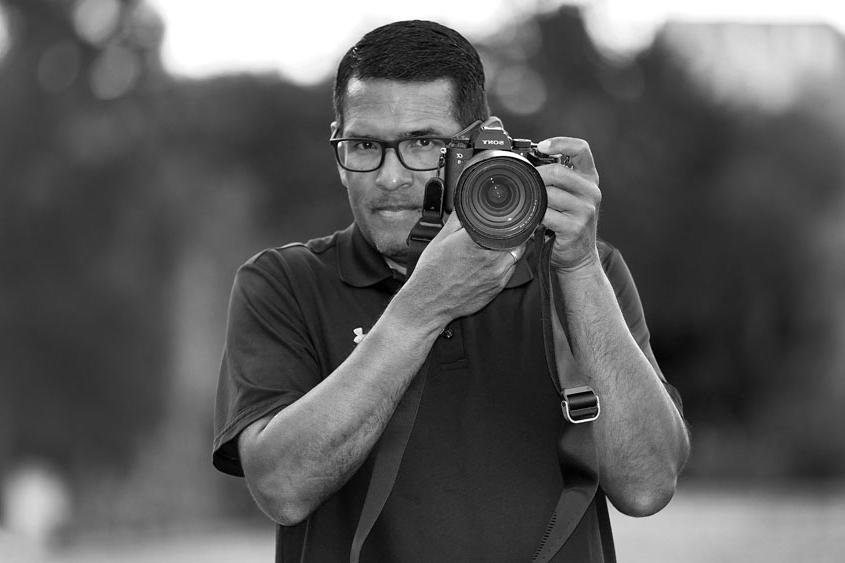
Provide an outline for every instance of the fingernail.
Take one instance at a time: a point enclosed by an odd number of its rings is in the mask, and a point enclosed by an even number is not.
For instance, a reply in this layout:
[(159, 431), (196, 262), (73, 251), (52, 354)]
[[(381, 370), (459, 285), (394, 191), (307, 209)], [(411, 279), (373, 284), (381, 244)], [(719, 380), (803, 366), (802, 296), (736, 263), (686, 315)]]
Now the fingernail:
[(540, 142), (539, 142), (537, 146), (537, 150), (544, 153), (549, 154), (550, 148), (550, 143), (548, 140), (544, 140)]

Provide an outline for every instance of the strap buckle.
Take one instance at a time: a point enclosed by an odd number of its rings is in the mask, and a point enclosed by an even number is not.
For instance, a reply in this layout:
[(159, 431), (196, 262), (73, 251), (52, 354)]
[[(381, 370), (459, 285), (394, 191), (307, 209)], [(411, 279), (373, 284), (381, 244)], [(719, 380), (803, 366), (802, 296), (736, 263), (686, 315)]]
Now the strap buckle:
[(598, 396), (590, 386), (581, 386), (562, 390), (563, 399), (561, 405), (564, 417), (571, 423), (577, 424), (595, 421), (600, 416), (600, 404)]
[(424, 222), (421, 218), (411, 230), (408, 236), (408, 244), (412, 241), (419, 242), (425, 244), (429, 243), (439, 232), (443, 228), (443, 223), (434, 223)]

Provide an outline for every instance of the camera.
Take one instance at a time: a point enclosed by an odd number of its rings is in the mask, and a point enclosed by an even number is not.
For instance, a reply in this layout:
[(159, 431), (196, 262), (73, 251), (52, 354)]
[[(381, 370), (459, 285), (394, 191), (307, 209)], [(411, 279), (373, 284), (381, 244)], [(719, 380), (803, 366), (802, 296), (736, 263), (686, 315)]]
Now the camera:
[(499, 250), (514, 248), (528, 240), (543, 218), (547, 205), (546, 186), (535, 167), (542, 165), (561, 162), (560, 155), (546, 155), (536, 150), (536, 144), (529, 139), (512, 139), (501, 126), (477, 124), (453, 137), (444, 149), (444, 209), (457, 214), (462, 225), (474, 241), (485, 248)]

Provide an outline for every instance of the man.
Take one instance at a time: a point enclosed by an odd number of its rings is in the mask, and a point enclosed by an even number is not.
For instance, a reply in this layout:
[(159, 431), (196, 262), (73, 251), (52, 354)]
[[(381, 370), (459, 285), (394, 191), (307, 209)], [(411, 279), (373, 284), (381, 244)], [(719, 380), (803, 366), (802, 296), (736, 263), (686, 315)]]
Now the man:
[[(219, 470), (244, 477), (257, 504), (278, 524), (277, 561), (527, 561), (538, 550), (562, 491), (577, 490), (579, 479), (567, 477), (572, 455), (585, 440), (558, 440), (575, 426), (564, 419), (544, 348), (544, 302), (537, 265), (544, 237), (536, 236), (516, 249), (501, 251), (483, 249), (472, 240), (453, 214), (425, 249), (407, 280), (403, 280), (409, 258), (408, 234), (420, 217), (425, 182), (438, 172), (415, 161), (415, 150), (452, 136), (477, 120), (491, 122), (484, 92), (484, 73), (476, 50), (457, 32), (428, 21), (389, 23), (365, 35), (341, 60), (335, 82), (335, 121), (331, 128), (340, 178), (348, 193), (355, 225), (328, 237), (262, 252), (241, 266), (232, 292), (215, 421), (214, 462)], [(638, 296), (619, 252), (596, 239), (598, 175), (587, 143), (561, 136), (539, 143), (542, 153), (570, 155), (573, 169), (557, 163), (538, 167), (549, 196), (543, 226), (555, 234), (549, 265), (560, 322), (552, 346), (560, 359), (568, 342), (574, 361), (554, 371), (577, 370), (600, 399), (601, 416), (581, 426), (595, 455), (594, 487), (579, 510), (567, 500), (555, 518), (574, 522), (545, 560), (606, 561), (615, 559), (604, 497), (624, 513), (639, 516), (655, 513), (670, 500), (689, 448), (684, 421), (654, 360)], [(376, 156), (364, 166), (349, 155), (359, 150)]]

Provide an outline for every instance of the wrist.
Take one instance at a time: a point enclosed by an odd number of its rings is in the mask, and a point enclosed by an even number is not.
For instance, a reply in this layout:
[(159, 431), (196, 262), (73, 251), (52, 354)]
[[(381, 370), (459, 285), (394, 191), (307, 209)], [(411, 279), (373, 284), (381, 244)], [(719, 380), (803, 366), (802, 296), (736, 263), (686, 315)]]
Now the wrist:
[(601, 260), (599, 256), (597, 248), (594, 247), (591, 252), (577, 260), (567, 262), (563, 263), (556, 261), (554, 255), (552, 255), (550, 267), (555, 274), (565, 276), (592, 276), (598, 271), (602, 271)]
[(590, 257), (572, 265), (564, 266), (556, 265), (552, 259), (551, 270), (553, 275), (558, 281), (562, 289), (571, 286), (576, 286), (583, 283), (594, 284), (598, 281), (605, 278), (605, 274), (598, 253), (594, 257)]
[(436, 337), (446, 326), (452, 320), (439, 304), (433, 303), (419, 295), (406, 291), (404, 287), (395, 296), (385, 310), (384, 315), (390, 324), (406, 334), (416, 335), (421, 338)]

